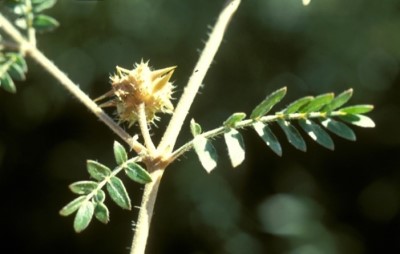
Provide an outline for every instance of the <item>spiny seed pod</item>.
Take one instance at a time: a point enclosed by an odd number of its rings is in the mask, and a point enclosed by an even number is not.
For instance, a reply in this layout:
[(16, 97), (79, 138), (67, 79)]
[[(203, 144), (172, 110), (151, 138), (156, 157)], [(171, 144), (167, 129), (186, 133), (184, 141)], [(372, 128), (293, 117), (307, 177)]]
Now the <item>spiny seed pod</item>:
[(131, 127), (138, 119), (138, 106), (143, 103), (147, 120), (150, 124), (159, 118), (155, 115), (158, 113), (165, 113), (172, 114), (174, 108), (171, 99), (172, 91), (174, 87), (170, 81), (170, 79), (176, 66), (169, 67), (157, 70), (153, 70), (148, 66), (148, 62), (142, 62), (138, 64), (135, 64), (135, 68), (131, 70), (126, 69), (116, 66), (116, 74), (110, 77), (112, 88), (113, 89), (96, 99), (96, 101), (108, 98), (112, 99), (101, 104), (100, 107), (116, 107), (116, 112), (119, 122), (127, 122)]

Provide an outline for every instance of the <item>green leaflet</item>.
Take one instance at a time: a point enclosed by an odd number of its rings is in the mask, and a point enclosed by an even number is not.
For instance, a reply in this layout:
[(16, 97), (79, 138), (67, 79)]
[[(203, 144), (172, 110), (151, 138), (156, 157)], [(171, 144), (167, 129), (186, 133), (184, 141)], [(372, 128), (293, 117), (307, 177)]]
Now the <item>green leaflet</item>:
[(15, 63), (11, 65), (8, 71), (9, 75), (15, 80), (22, 81), (26, 79), (26, 77), (24, 71), (22, 67), (16, 63)]
[(127, 153), (125, 149), (119, 142), (115, 141), (114, 142), (113, 148), (114, 154), (114, 156), (117, 164), (120, 165), (127, 161), (128, 158)]
[(278, 120), (278, 123), (285, 134), (290, 144), (291, 144), (296, 148), (304, 152), (307, 150), (305, 141), (304, 140), (298, 131), (290, 122), (283, 120)]
[(214, 147), (209, 140), (208, 140), (204, 137), (200, 135), (199, 135), (194, 138), (193, 143), (194, 148), (202, 165), (207, 172), (209, 173), (216, 167), (217, 163), (217, 156), (216, 151)]
[(357, 105), (345, 107), (340, 109), (340, 111), (349, 114), (360, 114), (367, 113), (373, 110), (374, 108), (374, 106), (372, 105), (365, 104), (363, 105)]
[(99, 189), (96, 194), (95, 194), (93, 198), (94, 202), (99, 203), (103, 203), (105, 200), (105, 192), (103, 190)]
[(77, 213), (76, 214), (74, 221), (74, 229), (77, 233), (81, 232), (85, 229), (86, 229), (90, 222), (93, 216), (94, 210), (94, 206), (92, 202), (88, 201), (85, 201), (80, 207)]
[(257, 133), (271, 149), (274, 152), (279, 156), (282, 156), (282, 149), (280, 143), (269, 127), (265, 124), (261, 122), (257, 122), (253, 124), (253, 126)]
[(372, 119), (368, 117), (363, 115), (356, 114), (354, 115), (348, 115), (340, 116), (341, 119), (347, 122), (360, 127), (369, 128), (374, 128), (375, 126), (375, 124)]
[(111, 177), (106, 186), (107, 186), (107, 190), (112, 200), (123, 209), (131, 210), (131, 202), (126, 190), (125, 187), (120, 179), (116, 177)]
[(50, 8), (54, 6), (56, 2), (56, 0), (32, 0), (32, 4), (33, 10), (36, 14), (37, 13)]
[(254, 108), (250, 116), (251, 119), (256, 119), (261, 117), (268, 113), (272, 108), (275, 105), (286, 95), (287, 88), (283, 87), (267, 96), (261, 103)]
[(74, 193), (81, 195), (86, 195), (90, 193), (95, 189), (97, 188), (98, 184), (97, 182), (89, 181), (79, 181), (69, 185), (70, 190)]
[(334, 94), (332, 93), (325, 93), (327, 94), (323, 94), (316, 97), (307, 104), (302, 107), (299, 111), (303, 113), (316, 112), (320, 110), (323, 107), (332, 101), (334, 97)]
[(330, 131), (339, 136), (346, 139), (351, 141), (355, 141), (356, 140), (356, 136), (352, 129), (350, 128), (345, 124), (341, 122), (334, 120), (330, 118), (328, 118), (321, 121), (321, 124)]
[(95, 218), (101, 222), (105, 224), (107, 224), (109, 221), (109, 211), (107, 207), (102, 203), (96, 203), (95, 205), (94, 212)]
[(197, 124), (193, 118), (190, 123), (190, 127), (192, 135), (195, 136), (196, 136), (202, 133), (202, 129), (200, 125), (198, 123)]
[(242, 112), (239, 112), (232, 114), (227, 120), (223, 122), (223, 125), (226, 127), (235, 127), (236, 123), (242, 121), (246, 116), (246, 114)]
[(87, 169), (91, 177), (99, 181), (101, 181), (106, 177), (108, 177), (111, 173), (111, 169), (110, 169), (106, 166), (98, 162), (91, 160), (87, 160)]
[(59, 212), (59, 214), (63, 216), (67, 216), (73, 213), (77, 210), (85, 200), (86, 198), (86, 196), (79, 196), (62, 208)]
[(349, 101), (349, 100), (352, 96), (353, 92), (353, 89), (348, 89), (337, 96), (327, 105), (324, 107), (324, 111), (328, 111), (329, 112), (334, 110), (340, 107)]
[(128, 163), (126, 169), (125, 167), (125, 172), (128, 177), (134, 181), (139, 183), (144, 184), (148, 183), (152, 181), (150, 174), (142, 167), (138, 164), (133, 162), (129, 162), (131, 163)]
[(0, 78), (0, 87), (1, 87), (8, 92), (12, 93), (16, 93), (16, 87), (13, 81), (8, 73), (4, 73)]
[(42, 32), (49, 31), (53, 30), (59, 26), (59, 25), (58, 21), (53, 18), (49, 16), (40, 14), (41, 15), (34, 16), (33, 22), (33, 26), (38, 32)]
[(244, 161), (245, 157), (244, 143), (243, 140), (242, 135), (235, 129), (231, 128), (226, 132), (224, 134), (224, 138), (228, 149), (228, 153), (231, 163), (233, 167), (237, 167), (239, 165)]
[(300, 108), (308, 103), (314, 99), (315, 98), (311, 96), (307, 96), (302, 98), (301, 98), (293, 102), (286, 107), (282, 112), (284, 114), (289, 114), (297, 112)]
[(304, 120), (305, 119), (299, 119), (299, 124), (306, 133), (315, 141), (319, 144), (331, 150), (334, 150), (334, 145), (333, 141), (329, 135), (322, 127), (308, 119)]

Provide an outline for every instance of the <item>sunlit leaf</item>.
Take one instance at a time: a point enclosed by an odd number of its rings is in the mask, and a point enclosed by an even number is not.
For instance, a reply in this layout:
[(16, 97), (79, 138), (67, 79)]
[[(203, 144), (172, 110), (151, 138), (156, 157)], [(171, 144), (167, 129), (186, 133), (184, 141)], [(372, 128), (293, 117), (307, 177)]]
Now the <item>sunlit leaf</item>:
[(357, 105), (345, 107), (340, 109), (340, 111), (349, 114), (360, 114), (367, 113), (373, 110), (375, 106), (366, 104), (364, 105)]
[(152, 181), (150, 174), (142, 167), (138, 164), (133, 162), (129, 162), (127, 165), (126, 169), (125, 167), (125, 172), (128, 177), (134, 181), (139, 183), (144, 184), (148, 183)]
[(15, 63), (22, 68), (22, 69), (25, 74), (28, 70), (27, 64), (24, 58), (21, 54), (17, 53), (19, 54), (13, 54), (13, 56), (15, 59)]
[(324, 106), (324, 111), (332, 111), (340, 107), (349, 101), (349, 100), (352, 96), (353, 92), (353, 89), (349, 89), (336, 96), (325, 108)]
[(334, 97), (334, 94), (332, 93), (325, 93), (327, 94), (323, 94), (316, 97), (311, 101), (300, 109), (299, 111), (304, 113), (315, 112), (319, 111), (320, 109), (332, 101)]
[(272, 108), (275, 105), (286, 95), (287, 88), (283, 87), (267, 96), (260, 104), (255, 107), (250, 116), (251, 119), (256, 119), (261, 117), (268, 113)]
[(354, 114), (356, 115), (348, 115), (340, 116), (341, 119), (347, 122), (357, 126), (367, 128), (371, 128), (375, 127), (375, 125), (374, 121), (370, 118), (364, 115)]
[(26, 30), (28, 27), (27, 22), (25, 18), (19, 18), (15, 20), (14, 23), (16, 26), (24, 30)]
[(98, 162), (92, 160), (88, 160), (87, 163), (87, 169), (91, 177), (99, 181), (103, 180), (103, 179), (111, 174), (111, 169), (110, 169), (106, 166)]
[(16, 87), (13, 81), (8, 73), (4, 73), (0, 78), (0, 87), (1, 87), (5, 90), (11, 93), (16, 93)]
[(15, 63), (11, 65), (8, 71), (8, 72), (13, 79), (15, 80), (22, 81), (26, 79), (23, 69), (17, 64)]
[(295, 101), (290, 104), (284, 109), (282, 113), (287, 114), (289, 114), (297, 112), (300, 108), (308, 103), (314, 99), (315, 98), (311, 96), (308, 96), (301, 98)]
[(38, 16), (34, 16), (33, 23), (33, 27), (39, 32), (49, 31), (53, 30), (59, 26), (59, 25), (58, 21), (51, 17), (46, 15), (36, 15)]
[(315, 141), (321, 145), (331, 150), (334, 150), (334, 145), (333, 141), (329, 135), (322, 127), (308, 119), (304, 120), (305, 119), (299, 119), (299, 124), (308, 135)]
[(246, 114), (242, 112), (239, 112), (232, 114), (227, 120), (223, 122), (223, 125), (227, 127), (235, 127), (236, 123), (242, 121), (246, 116)]
[(56, 2), (56, 0), (32, 0), (33, 10), (33, 11), (37, 13), (50, 8), (54, 6)]
[(191, 132), (193, 136), (197, 136), (197, 135), (201, 134), (202, 130), (201, 126), (198, 123), (197, 124), (193, 118), (190, 123), (190, 126)]
[(80, 182), (76, 182), (69, 185), (70, 190), (74, 193), (81, 195), (86, 195), (90, 193), (95, 189), (97, 188), (98, 184), (97, 182), (89, 181), (78, 181)]
[(124, 163), (128, 158), (127, 153), (125, 149), (119, 142), (115, 141), (114, 140), (113, 150), (114, 152), (114, 156), (117, 164), (120, 165)]
[(59, 212), (59, 214), (63, 216), (67, 216), (73, 213), (77, 210), (79, 209), (79, 208), (82, 204), (86, 198), (86, 196), (79, 196), (62, 208)]
[(348, 140), (354, 141), (356, 140), (356, 136), (352, 129), (350, 128), (345, 124), (341, 122), (334, 120), (330, 118), (329, 118), (322, 120), (321, 123), (323, 126), (333, 133), (339, 136)]
[(95, 194), (93, 198), (96, 203), (103, 203), (105, 200), (105, 192), (103, 190), (99, 189), (96, 194)]
[(76, 214), (74, 221), (74, 229), (77, 233), (81, 232), (85, 229), (86, 229), (90, 222), (93, 216), (94, 210), (94, 206), (92, 202), (88, 201), (87, 201), (83, 203), (82, 204)]
[(202, 165), (209, 174), (216, 166), (217, 164), (217, 156), (216, 151), (214, 147), (209, 140), (208, 140), (204, 137), (200, 135), (199, 135), (194, 138), (193, 142), (194, 148)]
[(131, 208), (131, 202), (124, 185), (120, 179), (116, 177), (111, 177), (109, 181), (107, 183), (107, 190), (112, 200), (121, 207), (121, 208), (130, 210)]
[(105, 224), (107, 224), (109, 221), (109, 211), (107, 207), (102, 203), (96, 203), (95, 205), (94, 212), (95, 218), (101, 222)]
[(229, 157), (232, 165), (233, 167), (237, 167), (239, 165), (244, 161), (245, 157), (244, 143), (243, 140), (242, 135), (236, 130), (230, 127), (229, 131), (228, 131), (224, 133), (224, 137), (228, 150)]
[(283, 120), (278, 120), (278, 124), (279, 124), (281, 128), (284, 132), (290, 144), (291, 144), (296, 148), (304, 152), (307, 150), (305, 141), (304, 140), (298, 131), (290, 122)]
[(273, 152), (275, 152), (278, 156), (282, 156), (282, 149), (280, 143), (269, 127), (261, 122), (257, 122), (253, 124), (253, 126), (257, 133), (264, 141), (267, 145), (267, 146), (271, 148)]

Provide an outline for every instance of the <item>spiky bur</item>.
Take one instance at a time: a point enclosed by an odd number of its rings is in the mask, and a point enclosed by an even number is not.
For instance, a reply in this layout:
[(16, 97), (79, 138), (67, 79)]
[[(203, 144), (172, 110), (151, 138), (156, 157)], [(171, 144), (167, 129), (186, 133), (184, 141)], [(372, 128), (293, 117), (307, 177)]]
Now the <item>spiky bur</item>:
[(144, 104), (145, 111), (147, 122), (152, 123), (158, 119), (156, 113), (165, 113), (172, 114), (174, 108), (171, 99), (174, 87), (170, 79), (176, 66), (168, 67), (163, 69), (153, 70), (149, 67), (148, 62), (141, 61), (139, 64), (135, 64), (135, 68), (131, 70), (126, 69), (116, 66), (116, 73), (110, 77), (112, 88), (110, 91), (96, 99), (96, 101), (108, 98), (112, 98), (99, 106), (102, 107), (116, 107), (116, 113), (120, 123), (127, 122), (130, 127), (138, 120), (139, 111), (138, 113), (139, 105)]

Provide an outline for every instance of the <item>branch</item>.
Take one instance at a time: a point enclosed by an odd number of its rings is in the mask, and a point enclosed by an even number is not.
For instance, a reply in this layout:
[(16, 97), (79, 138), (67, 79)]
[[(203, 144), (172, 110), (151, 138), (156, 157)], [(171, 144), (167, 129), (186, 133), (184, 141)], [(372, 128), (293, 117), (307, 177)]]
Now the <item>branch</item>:
[(136, 140), (136, 137), (132, 137), (126, 132), (116, 123), (91, 99), (64, 73), (42, 53), (24, 38), (18, 30), (0, 13), (0, 27), (18, 43), (20, 44), (22, 53), (28, 53), (36, 61), (48, 72), (54, 77), (69, 91), (77, 98), (93, 113), (134, 150), (139, 153), (145, 150), (146, 148)]
[(161, 154), (168, 148), (168, 152), (172, 151), (185, 119), (196, 95), (209, 68), (220, 45), (229, 22), (240, 4), (240, 0), (233, 0), (226, 4), (226, 5), (220, 14), (215, 26), (196, 65), (180, 100), (163, 137), (157, 149)]

